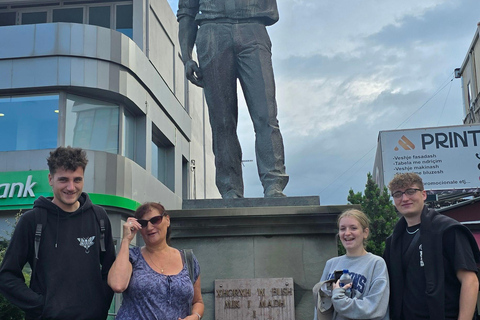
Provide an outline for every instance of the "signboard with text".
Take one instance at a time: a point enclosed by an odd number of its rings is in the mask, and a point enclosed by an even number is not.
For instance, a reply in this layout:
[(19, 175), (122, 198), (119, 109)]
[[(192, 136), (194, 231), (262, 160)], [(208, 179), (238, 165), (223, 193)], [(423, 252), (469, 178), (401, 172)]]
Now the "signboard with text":
[[(38, 170), (36, 171), (26, 171), (4, 172), (0, 172), (0, 210), (27, 209), (33, 207), (34, 201), (41, 196), (48, 197), (53, 196), (52, 189), (49, 183), (48, 178), (49, 170)], [(137, 201), (119, 196), (99, 193), (89, 193), (90, 198), (93, 203), (98, 205), (121, 208), (133, 211), (141, 204)]]
[(48, 170), (40, 170), (36, 171), (27, 171), (5, 172), (0, 172), (0, 206), (20, 205), (31, 204), (40, 196), (49, 196), (52, 192), (48, 180)]
[(215, 320), (288, 320), (295, 319), (294, 296), (294, 291), (293, 278), (264, 278), (262, 279), (233, 279), (215, 280)]
[(383, 131), (379, 133), (379, 142), (375, 167), (376, 175), (382, 174), (384, 185), (388, 185), (394, 175), (399, 173), (414, 172), (421, 176), (426, 190), (476, 189), (480, 187), (480, 125), (463, 125), (456, 126), (390, 131)]

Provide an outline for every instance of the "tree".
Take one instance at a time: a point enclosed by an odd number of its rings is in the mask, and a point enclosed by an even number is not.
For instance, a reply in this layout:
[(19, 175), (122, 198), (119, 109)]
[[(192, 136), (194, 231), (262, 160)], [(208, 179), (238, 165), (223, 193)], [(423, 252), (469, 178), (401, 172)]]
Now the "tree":
[[(0, 294), (0, 319), (5, 320), (17, 320), (24, 319), (24, 312), (20, 309), (12, 304)], [(0, 263), (2, 262), (6, 250), (8, 246), (8, 242), (7, 239), (11, 237), (11, 233), (4, 230), (3, 231), (6, 236), (0, 236)], [(28, 285), (30, 278), (30, 273), (24, 268), (24, 276)], [(21, 212), (16, 214), (15, 225), (20, 217)], [(9, 223), (9, 221), (6, 222)]]
[(348, 200), (350, 204), (360, 204), (362, 211), (370, 218), (370, 236), (367, 243), (367, 251), (377, 255), (382, 255), (385, 248), (385, 240), (393, 231), (395, 225), (398, 220), (398, 216), (386, 187), (384, 187), (382, 191), (380, 189), (373, 179), (371, 173), (368, 173), (364, 194), (360, 192), (356, 193), (350, 188), (347, 200)]

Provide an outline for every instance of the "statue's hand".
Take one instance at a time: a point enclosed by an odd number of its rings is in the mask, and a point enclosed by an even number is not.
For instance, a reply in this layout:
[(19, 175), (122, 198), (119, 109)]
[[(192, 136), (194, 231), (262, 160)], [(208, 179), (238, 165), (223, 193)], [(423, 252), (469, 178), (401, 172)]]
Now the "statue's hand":
[(194, 60), (190, 60), (185, 63), (185, 68), (186, 78), (195, 85), (201, 87), (203, 87), (203, 76), (201, 70), (197, 64)]

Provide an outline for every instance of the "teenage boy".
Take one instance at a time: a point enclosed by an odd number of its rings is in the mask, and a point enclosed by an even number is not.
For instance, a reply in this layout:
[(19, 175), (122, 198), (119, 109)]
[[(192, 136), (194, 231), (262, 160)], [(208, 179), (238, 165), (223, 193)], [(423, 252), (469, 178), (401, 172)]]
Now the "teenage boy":
[(480, 255), (478, 247), (472, 234), (467, 228), (456, 221), (425, 206), (426, 194), (421, 177), (414, 173), (397, 174), (389, 184), (389, 189), (393, 197), (396, 209), (402, 216), (396, 225), (392, 235), (387, 238), (384, 256), (390, 274), (390, 312), (392, 320), (413, 320), (422, 319), (441, 320), (446, 319), (471, 320), (474, 316), (479, 284), (476, 273), (477, 269), (476, 263), (480, 261)]
[[(47, 161), (50, 172), (48, 178), (53, 191), (53, 197), (40, 197), (34, 203), (34, 208), (24, 213), (18, 222), (0, 268), (0, 293), (24, 311), (27, 319), (50, 319), (105, 320), (114, 294), (107, 284), (108, 272), (115, 258), (115, 252), (109, 219), (104, 209), (93, 204), (86, 193), (82, 192), (84, 184), (84, 171), (88, 161), (84, 150), (70, 147), (60, 147), (51, 152)], [(22, 270), (27, 261), (32, 269), (30, 288), (26, 285)]]

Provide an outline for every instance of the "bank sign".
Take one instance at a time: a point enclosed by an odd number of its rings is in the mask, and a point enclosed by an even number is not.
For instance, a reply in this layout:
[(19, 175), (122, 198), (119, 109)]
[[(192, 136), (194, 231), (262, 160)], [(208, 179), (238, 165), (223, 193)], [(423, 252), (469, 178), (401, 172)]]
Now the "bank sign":
[(480, 187), (480, 125), (462, 125), (456, 126), (405, 130), (385, 131), (379, 133), (379, 142), (381, 146), (384, 180), (386, 186), (396, 173), (415, 172), (421, 176), (426, 190), (463, 189), (476, 189)]
[(28, 205), (33, 204), (34, 200), (41, 196), (51, 196), (52, 194), (51, 188), (48, 182), (48, 170), (40, 170), (38, 171), (28, 171), (6, 172), (0, 172), (0, 207), (7, 206)]

